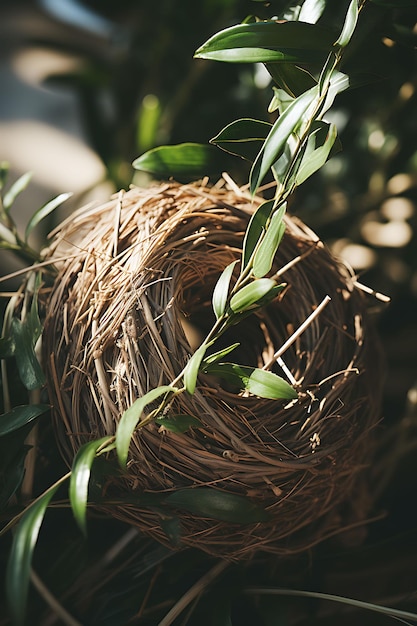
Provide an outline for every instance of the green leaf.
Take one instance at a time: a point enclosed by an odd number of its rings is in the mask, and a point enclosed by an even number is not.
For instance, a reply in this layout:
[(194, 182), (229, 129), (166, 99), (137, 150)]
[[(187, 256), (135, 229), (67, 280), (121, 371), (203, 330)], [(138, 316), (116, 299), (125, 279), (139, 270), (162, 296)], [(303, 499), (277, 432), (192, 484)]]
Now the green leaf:
[(342, 48), (347, 46), (353, 35), (356, 26), (359, 13), (358, 0), (351, 0), (346, 16), (342, 31), (339, 37), (335, 42), (334, 45)]
[(109, 440), (109, 436), (84, 444), (78, 451), (73, 461), (69, 489), (69, 494), (70, 502), (74, 516), (78, 525), (84, 534), (86, 534), (86, 518), (88, 495), (88, 489), (92, 466), (98, 450), (105, 442)]
[(275, 204), (274, 200), (268, 200), (260, 205), (252, 216), (245, 233), (243, 245), (243, 251), (242, 255), (243, 259), (243, 269), (246, 268), (252, 257), (261, 236), (266, 226), (268, 220), (274, 208)]
[(9, 163), (5, 161), (1, 161), (0, 164), (0, 191), (2, 191), (6, 183), (10, 167)]
[(273, 87), (273, 96), (271, 101), (268, 107), (268, 112), (272, 113), (278, 110), (280, 115), (286, 110), (290, 104), (294, 101), (294, 97), (287, 92), (286, 90), (275, 87)]
[(169, 518), (164, 510), (164, 513), (161, 517), (159, 521), (161, 528), (164, 532), (168, 539), (170, 543), (173, 547), (180, 547), (181, 539), (181, 531), (182, 531), (180, 519), (175, 516)]
[(177, 391), (177, 388), (170, 386), (161, 386), (147, 392), (143, 397), (137, 399), (123, 414), (116, 430), (116, 449), (119, 462), (122, 467), (126, 467), (128, 452), (132, 436), (146, 406), (150, 403), (161, 397)]
[(322, 61), (324, 55), (331, 47), (334, 40), (334, 32), (310, 23), (292, 22), (259, 21), (254, 23), (236, 25), (216, 33), (196, 51), (194, 57), (235, 63), (274, 62), (280, 62), (311, 63), (317, 61)]
[(6, 591), (12, 617), (16, 625), (22, 626), (24, 622), (29, 584), (32, 557), (44, 516), (49, 503), (58, 488), (54, 487), (46, 492), (28, 508), (17, 527), (13, 540), (12, 546), (8, 561), (6, 580)]
[(262, 278), (253, 281), (249, 284), (241, 288), (230, 300), (230, 308), (235, 314), (247, 310), (254, 305), (271, 291), (277, 285), (274, 280), (267, 278)]
[(25, 241), (29, 240), (28, 239), (30, 234), (37, 224), (38, 224), (53, 211), (74, 194), (70, 193), (62, 193), (44, 205), (33, 214), (28, 223), (26, 227), (25, 234)]
[(228, 153), (238, 156), (249, 161), (253, 162), (258, 152), (260, 147), (267, 136), (272, 126), (270, 123), (248, 118), (242, 118), (231, 123), (221, 130), (210, 142)]
[(191, 415), (181, 414), (165, 417), (160, 417), (156, 418), (155, 423), (162, 426), (167, 430), (178, 434), (182, 434), (186, 432), (191, 428), (200, 428), (202, 425), (200, 421), (195, 417)]
[(38, 309), (38, 292), (40, 285), (41, 278), (41, 274), (39, 272), (36, 277), (35, 291), (33, 295), (32, 300), (31, 307), (27, 318), (23, 324), (27, 326), (28, 332), (32, 345), (35, 346), (38, 340), (42, 333), (43, 328), (40, 319)]
[(16, 492), (22, 483), (25, 473), (25, 463), (27, 454), (31, 447), (23, 445), (3, 472), (0, 472), (0, 511), (2, 511), (7, 505), (10, 499)]
[(296, 98), (309, 89), (315, 86), (317, 82), (311, 74), (304, 68), (299, 67), (293, 63), (266, 63), (265, 66), (276, 84), (285, 91), (292, 97)]
[(224, 314), (229, 292), (230, 281), (237, 261), (233, 261), (222, 272), (213, 290), (212, 301), (213, 310), (217, 320)]
[(15, 356), (20, 378), (23, 383), (28, 390), (33, 390), (42, 386), (45, 381), (45, 377), (35, 353), (33, 341), (33, 335), (31, 335), (29, 327), (27, 323), (22, 323), (18, 318), (13, 318), (11, 322), (11, 330), (15, 345)]
[(341, 72), (333, 70), (333, 71), (330, 77), (330, 85), (324, 103), (321, 108), (320, 113), (321, 118), (327, 110), (329, 110), (333, 103), (337, 94), (349, 88), (351, 84), (351, 81), (349, 76)]
[(291, 134), (288, 138), (283, 150), (277, 161), (274, 162), (271, 168), (274, 178), (288, 190), (292, 187), (294, 180), (294, 165), (299, 157), (303, 153), (304, 147), (300, 145), (298, 138), (295, 134)]
[(326, 6), (326, 0), (305, 0), (301, 8), (298, 18), (299, 21), (306, 22), (312, 24), (316, 23), (323, 13)]
[(15, 407), (5, 414), (0, 415), (0, 436), (6, 435), (26, 425), (41, 415), (47, 412), (50, 408), (50, 406), (45, 404), (33, 404), (31, 405), (24, 405)]
[(243, 389), (258, 397), (275, 400), (282, 399), (296, 399), (298, 395), (294, 388), (282, 378), (272, 372), (248, 366), (243, 366), (232, 363), (218, 363), (205, 368), (206, 373), (220, 377), (238, 388)]
[(257, 306), (261, 308), (266, 306), (270, 303), (276, 298), (278, 294), (282, 292), (283, 290), (287, 285), (286, 283), (280, 283), (282, 284), (278, 284), (269, 292), (258, 301)]
[(256, 251), (253, 262), (253, 275), (257, 278), (262, 278), (270, 271), (278, 248), (283, 237), (286, 227), (283, 219), (286, 209), (286, 203), (283, 203), (273, 214), (268, 226), (264, 237)]
[(263, 370), (258, 368), (255, 368), (248, 378), (246, 385), (246, 389), (251, 393), (262, 398), (271, 399), (294, 399), (298, 397), (298, 395), (294, 388), (282, 378), (272, 372)]
[(215, 147), (210, 145), (193, 143), (183, 143), (178, 145), (168, 146), (161, 146), (153, 149), (143, 154), (134, 161), (132, 165), (135, 169), (147, 172), (155, 176), (163, 178), (176, 177), (197, 178), (219, 170), (219, 154)]
[(194, 353), (187, 363), (183, 375), (185, 388), (190, 395), (194, 393), (196, 385), (198, 375), (200, 368), (201, 363), (207, 350), (208, 346), (207, 344), (203, 343)]
[(301, 163), (295, 178), (297, 186), (301, 184), (314, 173), (320, 169), (326, 162), (335, 143), (337, 136), (337, 129), (335, 124), (328, 124), (324, 122), (320, 122), (320, 126), (309, 136), (306, 149), (303, 156)]
[(15, 250), (20, 250), (19, 246), (17, 243), (16, 237), (10, 229), (0, 222), (0, 249)]
[(303, 123), (305, 117), (308, 117), (308, 112), (318, 96), (318, 87), (315, 86), (297, 98), (284, 112), (277, 120), (274, 124), (265, 142), (261, 151), (253, 164), (250, 174), (250, 185), (251, 193), (254, 194), (263, 180), (269, 170), (283, 152), (287, 141), (291, 134), (295, 132), (299, 126)]
[(240, 343), (234, 343), (226, 348), (218, 351), (209, 355), (204, 358), (204, 364), (210, 364), (218, 362), (220, 360), (229, 354), (238, 347), (239, 347)]
[(251, 307), (245, 311), (242, 311), (235, 315), (231, 315), (228, 319), (228, 325), (232, 326), (237, 324), (247, 317), (253, 314), (253, 313), (261, 308), (265, 307), (273, 301), (283, 290), (287, 285), (286, 283), (276, 285), (266, 294), (262, 297)]
[(32, 178), (33, 174), (32, 172), (27, 172), (17, 179), (4, 196), (3, 201), (3, 205), (5, 210), (9, 210), (17, 197), (27, 186)]
[(139, 109), (136, 136), (136, 144), (140, 152), (153, 148), (157, 143), (157, 137), (159, 128), (161, 123), (162, 107), (160, 99), (155, 94), (147, 94), (143, 99)]
[(196, 487), (198, 488), (181, 489), (173, 492), (165, 499), (166, 503), (173, 507), (186, 510), (195, 515), (228, 522), (240, 524), (248, 524), (260, 522), (269, 520), (270, 514), (257, 504), (253, 502), (248, 498), (238, 495), (216, 490), (209, 487)]
[(36, 274), (33, 287), (34, 291), (32, 299), (31, 307), (23, 323), (17, 318), (12, 318), (10, 325), (10, 336), (3, 344), (4, 353), (9, 356), (12, 354), (15, 356), (21, 380), (28, 390), (32, 390), (40, 387), (45, 383), (45, 378), (35, 352), (35, 346), (42, 332), (42, 326), (38, 312), (38, 292), (41, 282), (41, 273)]
[(14, 340), (12, 336), (8, 337), (1, 337), (0, 340), (0, 359), (4, 359), (9, 358), (13, 356), (15, 351), (15, 344)]

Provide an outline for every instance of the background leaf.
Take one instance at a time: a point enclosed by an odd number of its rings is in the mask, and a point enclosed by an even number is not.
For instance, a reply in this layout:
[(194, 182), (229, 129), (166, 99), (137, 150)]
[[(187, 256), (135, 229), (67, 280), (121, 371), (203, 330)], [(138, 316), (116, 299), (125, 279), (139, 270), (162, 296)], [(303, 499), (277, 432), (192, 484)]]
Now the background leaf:
[(25, 231), (25, 240), (26, 242), (30, 234), (37, 224), (38, 224), (53, 211), (74, 194), (70, 193), (62, 193), (48, 202), (35, 212), (30, 219), (27, 224)]
[(181, 414), (165, 417), (158, 417), (155, 421), (156, 424), (163, 426), (168, 430), (175, 433), (182, 434), (186, 432), (191, 428), (199, 428), (203, 425), (197, 418), (191, 415)]
[(13, 337), (9, 336), (10, 337), (0, 337), (0, 359), (4, 359), (9, 358), (13, 356), (15, 351), (15, 343)]
[(26, 457), (30, 449), (29, 446), (22, 445), (15, 455), (11, 458), (9, 463), (4, 466), (0, 472), (0, 511), (5, 509), (10, 499), (16, 492), (19, 488), (25, 475), (25, 467)]
[(8, 412), (0, 416), (0, 436), (6, 435), (20, 428), (50, 410), (50, 406), (45, 404), (30, 404), (32, 405), (16, 406)]
[(25, 190), (29, 183), (33, 175), (33, 172), (27, 172), (17, 179), (13, 184), (8, 191), (4, 196), (3, 201), (3, 205), (6, 210), (9, 210), (17, 197), (21, 193)]
[(264, 140), (267, 136), (272, 126), (270, 123), (248, 118), (242, 118), (231, 123), (221, 130), (210, 142), (225, 151), (252, 162), (254, 161)]
[(7, 596), (12, 616), (17, 626), (23, 625), (24, 621), (30, 576), (30, 572), (33, 552), (37, 541), (41, 525), (48, 505), (56, 491), (57, 486), (47, 492), (34, 503), (26, 512), (19, 523), (15, 532), (7, 567), (6, 588)]
[(204, 144), (190, 143), (183, 143), (172, 146), (162, 146), (154, 148), (134, 160), (132, 164), (134, 168), (151, 174), (160, 178), (196, 178), (204, 176), (214, 172), (218, 172), (220, 167), (218, 151), (212, 146)]
[(26, 320), (22, 323), (27, 326), (28, 332), (32, 345), (35, 346), (35, 345), (42, 333), (43, 327), (39, 316), (38, 307), (38, 291), (40, 286), (41, 280), (41, 274), (37, 273), (35, 281), (35, 291), (32, 298), (31, 307), (28, 314)]
[(22, 322), (14, 317), (11, 322), (11, 330), (13, 335), (15, 346), (15, 355), (20, 377), (22, 382), (28, 390), (33, 390), (42, 386), (45, 381), (45, 377), (35, 353), (33, 342), (33, 337), (30, 332), (27, 322)]
[(165, 499), (166, 503), (173, 507), (186, 510), (196, 515), (238, 524), (247, 524), (265, 521), (269, 520), (269, 514), (264, 509), (247, 498), (237, 495), (220, 491), (207, 487), (197, 487), (199, 488), (180, 489), (173, 492)]
[(304, 68), (300, 67), (293, 63), (265, 63), (265, 66), (275, 83), (292, 97), (296, 98), (309, 89), (315, 86), (317, 82), (313, 76)]
[(1, 161), (0, 164), (0, 191), (2, 191), (6, 183), (10, 167), (9, 163), (5, 161)]
[(180, 519), (176, 516), (168, 516), (164, 510), (164, 513), (160, 520), (160, 525), (165, 534), (169, 540), (170, 544), (174, 547), (180, 547), (181, 539), (181, 524)]

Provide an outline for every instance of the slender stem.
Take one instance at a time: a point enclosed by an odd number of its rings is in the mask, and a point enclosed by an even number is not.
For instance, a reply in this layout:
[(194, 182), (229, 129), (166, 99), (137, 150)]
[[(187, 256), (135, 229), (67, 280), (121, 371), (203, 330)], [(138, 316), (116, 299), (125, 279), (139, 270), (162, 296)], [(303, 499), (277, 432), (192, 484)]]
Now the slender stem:
[[(21, 486), (21, 494), (24, 500), (28, 499), (32, 496), (35, 473), (37, 455), (38, 449), (37, 451), (39, 432), (39, 424), (35, 424), (28, 435), (25, 442), (30, 448), (25, 459), (25, 471), (23, 480)], [(39, 390), (35, 390), (35, 398), (31, 396), (31, 404), (35, 404), (40, 402), (40, 395)]]
[(82, 626), (81, 622), (80, 622), (70, 615), (68, 611), (64, 608), (43, 582), (32, 568), (30, 576), (32, 582), (41, 596), (53, 611), (57, 617), (59, 617), (63, 624), (67, 626)]
[(10, 530), (23, 516), (31, 506), (32, 506), (42, 498), (48, 493), (53, 490), (58, 486), (62, 484), (71, 477), (72, 471), (70, 471), (56, 481), (47, 489), (39, 496), (36, 498), (27, 506), (19, 513), (10, 520), (0, 531), (0, 536), (1, 536)]
[(197, 597), (201, 594), (208, 585), (228, 567), (229, 563), (225, 561), (220, 561), (210, 570), (182, 596), (165, 616), (159, 623), (158, 626), (170, 626), (186, 607)]
[(290, 181), (294, 174), (294, 169), (297, 164), (297, 160), (300, 154), (302, 148), (310, 133), (311, 129), (313, 123), (320, 118), (320, 110), (328, 94), (331, 76), (341, 60), (341, 50), (335, 51), (331, 51), (321, 72), (318, 84), (320, 87), (319, 97), (315, 107), (301, 135), (297, 140), (296, 146), (285, 176), (281, 184), (277, 189), (275, 197), (276, 201), (281, 203), (287, 199), (294, 191), (295, 185), (290, 185)]
[(332, 601), (349, 605), (353, 607), (364, 609), (401, 619), (408, 619), (417, 620), (417, 614), (389, 607), (387, 607), (353, 599), (326, 593), (297, 590), (292, 589), (270, 588), (249, 588), (244, 591), (251, 595), (274, 595), (312, 598)]

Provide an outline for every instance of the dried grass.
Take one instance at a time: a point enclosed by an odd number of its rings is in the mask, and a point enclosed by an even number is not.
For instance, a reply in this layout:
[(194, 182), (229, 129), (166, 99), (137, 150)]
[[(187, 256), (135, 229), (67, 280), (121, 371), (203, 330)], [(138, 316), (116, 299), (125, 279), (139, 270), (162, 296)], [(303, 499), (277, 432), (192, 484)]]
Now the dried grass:
[[(377, 347), (366, 316), (365, 296), (345, 267), (338, 263), (310, 230), (294, 218), (287, 217), (287, 231), (278, 252), (273, 272), (279, 272), (288, 286), (283, 295), (259, 315), (254, 315), (229, 332), (224, 343), (241, 342), (232, 359), (242, 364), (263, 367), (326, 298), (332, 298), (287, 347), (280, 362), (301, 390), (299, 400), (290, 403), (247, 397), (226, 390), (215, 380), (201, 374), (195, 395), (182, 394), (175, 399), (172, 411), (197, 416), (203, 427), (178, 435), (151, 424), (133, 436), (127, 475), (110, 478), (100, 508), (140, 528), (163, 543), (169, 542), (161, 526), (163, 513), (134, 504), (137, 494), (172, 491), (203, 486), (249, 497), (271, 513), (269, 522), (246, 525), (233, 524), (179, 512), (183, 544), (233, 559), (246, 558), (258, 550), (284, 554), (300, 551), (351, 524), (361, 523), (369, 512), (363, 470), (372, 461), (373, 429), (379, 414), (379, 381)], [(251, 201), (244, 190), (228, 189), (224, 183), (210, 189), (203, 184), (183, 185), (168, 183), (145, 190), (134, 188), (103, 205), (80, 210), (56, 230), (45, 259), (69, 257), (57, 265), (59, 273), (46, 305), (47, 315), (44, 336), (44, 355), (59, 442), (69, 463), (82, 443), (114, 432), (119, 418), (134, 400), (152, 388), (173, 381), (213, 322), (210, 297), (221, 270), (240, 255), (243, 236), (250, 215), (261, 200)], [(111, 504), (113, 498), (128, 500), (126, 504)], [(271, 369), (285, 377), (279, 363)]]

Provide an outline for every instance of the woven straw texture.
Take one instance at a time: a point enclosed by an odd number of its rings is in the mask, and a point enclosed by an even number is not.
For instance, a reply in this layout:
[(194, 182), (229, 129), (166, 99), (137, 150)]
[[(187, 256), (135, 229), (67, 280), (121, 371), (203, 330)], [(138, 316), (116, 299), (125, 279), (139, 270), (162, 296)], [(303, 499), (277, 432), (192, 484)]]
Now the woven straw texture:
[[(291, 402), (262, 399), (233, 391), (211, 376), (200, 374), (195, 395), (184, 393), (176, 397), (171, 412), (198, 417), (202, 425), (179, 435), (152, 423), (135, 433), (130, 449), (128, 471), (103, 478), (96, 508), (138, 526), (143, 532), (170, 546), (169, 521), (180, 525), (180, 545), (191, 546), (231, 559), (247, 558), (257, 551), (291, 554), (307, 548), (347, 526), (362, 522), (367, 513), (363, 470), (371, 462), (373, 433), (379, 410), (377, 347), (367, 320), (365, 298), (347, 269), (335, 260), (316, 236), (296, 218), (286, 217), (287, 230), (277, 254), (271, 274), (279, 273), (287, 288), (272, 304), (228, 331), (216, 349), (239, 342), (232, 361), (262, 368), (282, 345), (282, 361), (297, 384), (299, 399)], [(58, 277), (45, 298), (46, 321), (43, 341), (44, 359), (58, 440), (69, 464), (82, 443), (113, 433), (123, 412), (146, 391), (174, 380), (214, 322), (210, 296), (221, 271), (232, 261), (240, 258), (243, 237), (249, 218), (262, 199), (251, 200), (246, 191), (228, 187), (223, 180), (218, 185), (165, 183), (146, 189), (134, 188), (116, 195), (108, 203), (79, 210), (53, 233), (45, 259), (57, 260)], [(169, 516), (165, 510), (143, 505), (143, 496), (201, 487), (239, 495), (264, 508), (269, 514), (268, 521), (245, 524), (231, 523), (178, 508)], [(285, 372), (277, 362), (271, 370), (285, 378)], [(321, 311), (301, 327), (319, 306)]]

